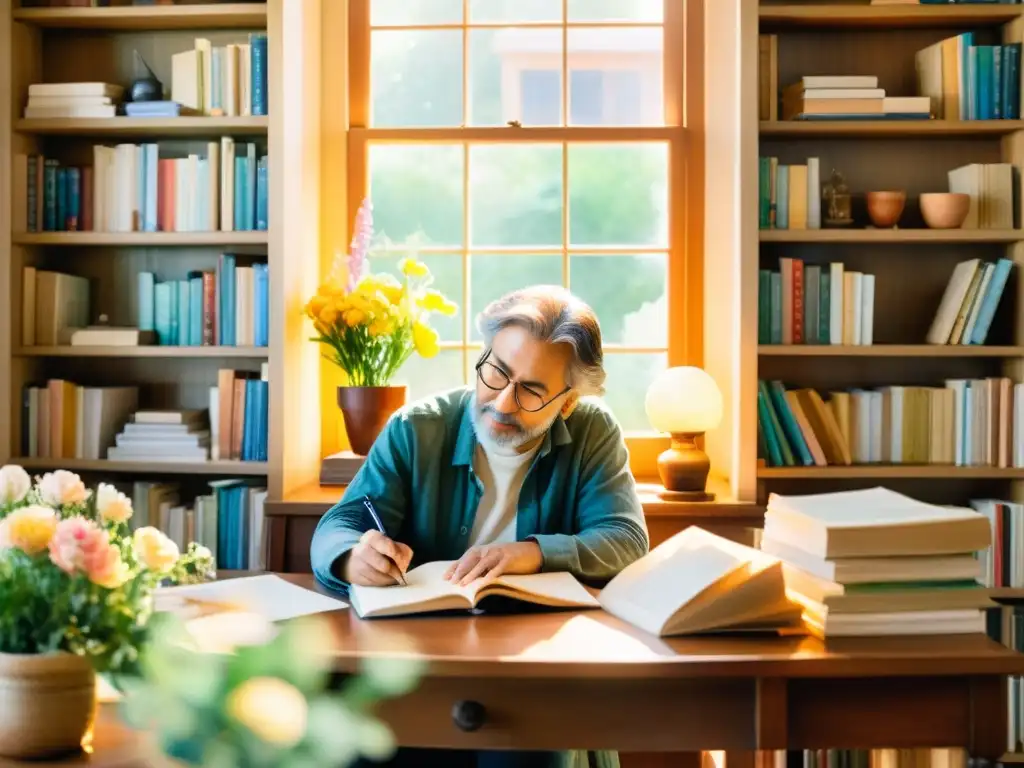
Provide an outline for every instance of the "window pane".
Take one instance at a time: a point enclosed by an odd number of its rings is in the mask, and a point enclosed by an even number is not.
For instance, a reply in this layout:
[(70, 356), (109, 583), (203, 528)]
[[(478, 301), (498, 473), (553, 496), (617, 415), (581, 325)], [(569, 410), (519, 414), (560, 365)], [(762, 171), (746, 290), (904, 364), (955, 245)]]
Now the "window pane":
[(560, 145), (475, 145), (470, 148), (470, 178), (471, 244), (479, 246), (537, 246), (562, 247), (562, 149)]
[(603, 343), (637, 347), (659, 348), (668, 346), (667, 254), (641, 254), (637, 255), (622, 255), (572, 256), (570, 260), (570, 284), (573, 293), (592, 307), (600, 320)]
[(427, 359), (414, 353), (396, 374), (393, 384), (406, 384), (408, 388), (407, 400), (411, 402), (450, 389), (461, 386), (465, 384), (463, 369), (463, 354), (461, 350), (442, 350), (435, 357)]
[(470, 31), (470, 122), (474, 125), (490, 126), (503, 125), (515, 119), (526, 125), (562, 125), (562, 33), (560, 29), (500, 28), (496, 29), (475, 29)]
[(663, 45), (664, 33), (662, 27), (624, 28), (571, 28), (568, 32), (568, 64), (570, 72), (570, 123), (576, 125), (664, 125), (663, 64)]
[(470, 0), (469, 9), (470, 22), (476, 23), (513, 22), (560, 22), (562, 18), (562, 0)]
[(470, 262), (471, 280), (471, 320), (471, 340), (478, 341), (483, 337), (476, 328), (476, 317), (489, 303), (514, 290), (538, 284), (563, 284), (561, 255), (506, 255), (473, 255)]
[(570, 244), (575, 245), (591, 245), (612, 246), (622, 245), (667, 247), (668, 233), (668, 147), (661, 143), (641, 144), (570, 144), (568, 163)]
[(462, 30), (389, 30), (372, 32), (371, 52), (372, 125), (379, 127), (429, 127), (462, 125)]
[(604, 363), (607, 374), (605, 401), (612, 410), (624, 431), (652, 431), (645, 412), (645, 399), (647, 390), (657, 374), (667, 368), (667, 353), (655, 354), (617, 354), (606, 350)]
[(371, 24), (376, 26), (462, 23), (463, 0), (371, 0)]
[[(420, 254), (415, 256), (428, 267), (433, 278), (431, 287), (438, 290), (460, 307), (454, 316), (449, 317), (438, 314), (431, 315), (429, 324), (439, 332), (441, 341), (462, 343), (463, 339), (464, 308), (462, 304), (463, 262), (461, 254), (425, 255)], [(404, 280), (399, 268), (400, 261), (407, 255), (416, 255), (404, 253), (393, 253), (385, 255), (374, 255), (370, 261), (370, 269), (375, 273), (388, 272), (400, 280)]]
[[(570, 22), (638, 21), (643, 22), (663, 22), (665, 0), (568, 0), (568, 18)], [(679, 0), (669, 0), (674, 2)]]
[(404, 243), (417, 238), (420, 242), (441, 246), (461, 246), (463, 237), (463, 173), (464, 151), (461, 145), (377, 145), (369, 147), (370, 194), (374, 207), (374, 223), (376, 232), (396, 243)]

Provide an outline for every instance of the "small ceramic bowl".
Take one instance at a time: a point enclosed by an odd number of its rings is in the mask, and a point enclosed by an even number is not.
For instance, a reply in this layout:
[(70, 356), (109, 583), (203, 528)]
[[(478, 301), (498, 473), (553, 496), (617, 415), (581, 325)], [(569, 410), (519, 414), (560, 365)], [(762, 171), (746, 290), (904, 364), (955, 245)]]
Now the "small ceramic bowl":
[(941, 192), (943, 193), (924, 193), (920, 195), (920, 206), (923, 219), (929, 228), (940, 229), (955, 229), (961, 226), (969, 213), (970, 205), (970, 195), (963, 193)]
[(892, 228), (897, 225), (905, 207), (906, 195), (905, 191), (872, 191), (866, 193), (867, 211), (872, 224), (880, 228)]

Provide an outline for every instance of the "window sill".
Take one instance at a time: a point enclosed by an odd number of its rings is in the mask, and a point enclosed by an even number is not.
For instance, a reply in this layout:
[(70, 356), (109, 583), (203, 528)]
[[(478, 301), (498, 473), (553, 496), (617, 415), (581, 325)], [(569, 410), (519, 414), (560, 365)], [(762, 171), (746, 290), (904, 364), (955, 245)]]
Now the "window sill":
[[(659, 485), (650, 483), (640, 483), (638, 487), (645, 514), (649, 520), (668, 521), (684, 521), (688, 524), (706, 526), (739, 526), (762, 527), (764, 507), (753, 502), (743, 502), (728, 498), (729, 487), (725, 481), (714, 477), (709, 480), (708, 490), (716, 494), (714, 500), (701, 502), (675, 501), (664, 500), (657, 494), (661, 489)], [(280, 499), (266, 501), (265, 515), (287, 517), (320, 517), (340, 499), (346, 487), (342, 485), (324, 485), (314, 483), (300, 488)]]

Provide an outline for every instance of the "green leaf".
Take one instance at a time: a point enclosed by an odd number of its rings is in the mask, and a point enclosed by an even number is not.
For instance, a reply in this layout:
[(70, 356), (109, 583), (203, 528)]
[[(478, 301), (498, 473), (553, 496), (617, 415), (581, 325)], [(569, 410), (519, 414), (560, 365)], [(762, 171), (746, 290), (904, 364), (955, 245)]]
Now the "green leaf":
[(372, 657), (366, 659), (362, 665), (362, 670), (366, 677), (366, 682), (382, 695), (393, 697), (403, 695), (414, 689), (421, 677), (425, 668), (425, 663), (421, 660), (412, 656), (403, 658), (393, 657), (376, 658)]

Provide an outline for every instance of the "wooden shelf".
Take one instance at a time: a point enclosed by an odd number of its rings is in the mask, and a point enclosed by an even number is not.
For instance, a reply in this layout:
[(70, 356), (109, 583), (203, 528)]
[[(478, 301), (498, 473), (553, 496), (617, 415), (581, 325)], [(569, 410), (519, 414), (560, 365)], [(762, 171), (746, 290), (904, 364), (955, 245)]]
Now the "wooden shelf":
[(908, 357), (931, 358), (987, 358), (1024, 357), (1024, 347), (1016, 346), (956, 345), (929, 345), (876, 344), (859, 346), (849, 345), (762, 345), (758, 347), (759, 355), (767, 357)]
[(977, 466), (926, 465), (900, 465), (868, 464), (866, 465), (811, 467), (758, 467), (757, 472), (758, 479), (815, 479), (828, 480), (851, 479), (943, 479), (956, 480), (979, 479), (1017, 479), (1024, 480), (1024, 469)]
[(892, 6), (804, 4), (800, 5), (762, 5), (759, 10), (761, 26), (834, 28), (875, 27), (890, 29), (920, 27), (972, 27), (1001, 25), (1022, 16), (1022, 8), (1018, 5), (908, 5)]
[(920, 228), (912, 229), (838, 228), (824, 229), (759, 230), (760, 242), (797, 243), (898, 243), (911, 244), (916, 243), (929, 244), (950, 243), (1008, 243), (1024, 241), (1024, 230), (964, 229), (951, 229), (947, 230)]
[(815, 120), (805, 121), (793, 120), (789, 121), (761, 121), (759, 134), (764, 138), (783, 137), (806, 138), (941, 138), (946, 137), (975, 138), (1001, 137), (1024, 129), (1024, 120), (986, 120), (964, 121), (929, 120), (853, 120), (833, 121)]
[(989, 595), (994, 601), (1011, 603), (1024, 601), (1024, 588), (1006, 587), (989, 588)]
[(18, 357), (35, 357), (39, 358), (56, 357), (78, 358), (87, 357), (136, 358), (179, 358), (186, 359), (201, 358), (224, 359), (264, 359), (268, 357), (268, 348), (251, 346), (166, 346), (157, 345), (141, 346), (124, 346), (56, 346), (22, 347), (15, 350), (14, 355)]
[(46, 458), (10, 458), (9, 463), (17, 464), (27, 469), (64, 469), (77, 472), (97, 471), (114, 473), (228, 475), (262, 476), (267, 474), (268, 466), (266, 462), (216, 461), (198, 462), (140, 461), (123, 461)]
[(1012, 753), (1006, 753), (996, 762), (1007, 764), (1024, 764), (1024, 753), (1010, 752)]
[(168, 137), (203, 137), (228, 135), (237, 136), (266, 135), (268, 130), (268, 120), (267, 116), (249, 117), (199, 117), (155, 118), (127, 117), (97, 118), (21, 119), (15, 122), (15, 131), (28, 134), (70, 136), (115, 137), (153, 137), (161, 139)]
[(207, 246), (226, 247), (248, 245), (266, 245), (268, 241), (268, 231), (240, 231), (226, 232), (215, 231), (211, 232), (65, 232), (15, 233), (11, 241), (17, 245), (78, 246), (116, 246), (156, 247), (176, 246), (185, 247)]
[(194, 5), (124, 6), (93, 8), (15, 8), (12, 15), (15, 21), (46, 28), (67, 29), (91, 29), (121, 31), (145, 31), (203, 29), (265, 29), (267, 25), (267, 3), (210, 3)]

